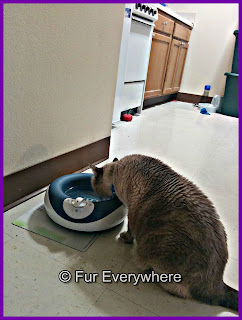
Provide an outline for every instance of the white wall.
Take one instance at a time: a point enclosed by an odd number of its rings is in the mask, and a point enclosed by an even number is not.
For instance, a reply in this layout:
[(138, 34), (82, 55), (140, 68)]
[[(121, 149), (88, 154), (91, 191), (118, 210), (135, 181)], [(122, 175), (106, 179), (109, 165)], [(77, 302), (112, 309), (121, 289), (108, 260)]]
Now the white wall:
[(12, 173), (104, 138), (110, 135), (117, 74), (124, 8), (124, 4), (4, 4), (4, 175)]
[(182, 92), (201, 95), (206, 84), (211, 84), (210, 96), (217, 94), (224, 95), (225, 79), (224, 72), (231, 72), (233, 53), (235, 41), (234, 30), (238, 29), (238, 4), (172, 4), (168, 3), (168, 8), (178, 13), (183, 12), (196, 14), (194, 28), (191, 34), (190, 43), (190, 47), (188, 51), (183, 77), (180, 90)]

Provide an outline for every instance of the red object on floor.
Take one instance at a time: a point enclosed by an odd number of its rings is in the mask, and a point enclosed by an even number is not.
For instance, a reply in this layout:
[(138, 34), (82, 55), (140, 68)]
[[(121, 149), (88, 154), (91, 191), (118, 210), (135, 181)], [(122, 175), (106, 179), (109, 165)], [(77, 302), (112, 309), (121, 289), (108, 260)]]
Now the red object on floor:
[(122, 116), (122, 120), (125, 121), (132, 121), (132, 115), (130, 114), (123, 114)]
[(178, 101), (174, 99), (174, 100), (171, 101)]

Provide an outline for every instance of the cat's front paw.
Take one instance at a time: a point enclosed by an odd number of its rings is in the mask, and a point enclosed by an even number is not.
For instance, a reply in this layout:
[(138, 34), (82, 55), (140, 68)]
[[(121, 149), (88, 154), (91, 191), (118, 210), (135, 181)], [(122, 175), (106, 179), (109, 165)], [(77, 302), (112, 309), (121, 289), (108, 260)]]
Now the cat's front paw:
[(124, 232), (120, 234), (119, 240), (127, 244), (132, 244), (134, 240), (133, 236), (128, 232)]

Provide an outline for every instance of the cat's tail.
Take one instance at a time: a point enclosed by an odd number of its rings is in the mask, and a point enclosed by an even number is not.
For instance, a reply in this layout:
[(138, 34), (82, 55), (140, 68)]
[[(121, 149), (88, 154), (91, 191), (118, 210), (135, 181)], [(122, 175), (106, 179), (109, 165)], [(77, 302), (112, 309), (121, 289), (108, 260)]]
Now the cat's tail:
[(217, 305), (225, 307), (233, 310), (238, 311), (238, 291), (223, 283), (223, 290), (221, 294), (215, 293), (213, 295), (209, 295), (205, 294), (199, 290), (192, 292), (192, 296), (193, 298), (205, 303), (212, 305)]
[(224, 307), (229, 308), (233, 310), (238, 311), (238, 291), (225, 284), (224, 283), (225, 292), (224, 296), (219, 300), (219, 305)]

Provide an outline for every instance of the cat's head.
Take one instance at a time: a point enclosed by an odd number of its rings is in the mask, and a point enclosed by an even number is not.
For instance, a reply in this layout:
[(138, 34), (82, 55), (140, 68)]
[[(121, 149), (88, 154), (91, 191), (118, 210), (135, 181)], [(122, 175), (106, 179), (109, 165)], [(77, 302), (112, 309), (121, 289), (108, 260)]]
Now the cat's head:
[(94, 165), (90, 164), (90, 168), (92, 169), (94, 175), (93, 176), (91, 180), (92, 187), (94, 191), (98, 194), (102, 196), (108, 197), (112, 196), (112, 190), (113, 176), (114, 162), (118, 161), (117, 157), (113, 161), (113, 163), (107, 164), (101, 168), (99, 168)]

